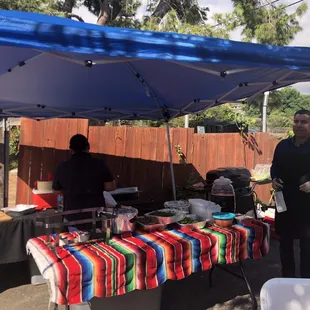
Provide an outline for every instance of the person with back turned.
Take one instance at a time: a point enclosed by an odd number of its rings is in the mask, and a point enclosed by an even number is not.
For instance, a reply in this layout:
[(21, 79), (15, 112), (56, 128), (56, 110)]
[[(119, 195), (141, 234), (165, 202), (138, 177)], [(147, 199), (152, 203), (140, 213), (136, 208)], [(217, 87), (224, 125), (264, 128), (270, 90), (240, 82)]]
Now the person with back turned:
[(296, 277), (294, 254), (294, 239), (299, 239), (300, 255), (300, 276), (304, 278), (310, 278), (310, 138), (310, 111), (306, 110), (300, 110), (295, 113), (293, 127), (294, 137), (283, 140), (278, 144), (275, 151), (271, 169), (272, 184), (275, 191), (282, 191), (287, 211), (278, 213), (276, 210), (275, 226), (276, 224), (276, 232), (280, 237), (280, 255), (282, 267), (282, 276), (292, 278)]
[[(92, 157), (89, 152), (90, 146), (86, 137), (80, 134), (76, 134), (70, 140), (70, 148), (72, 155), (70, 159), (60, 164), (56, 171), (53, 182), (53, 190), (61, 192), (64, 197), (64, 211), (89, 208), (101, 207), (105, 206), (103, 191), (111, 191), (115, 189), (115, 182), (110, 171), (103, 161)], [(81, 214), (69, 215), (65, 216), (65, 221), (73, 221), (87, 218), (91, 218), (91, 213), (85, 213)], [(79, 229), (87, 229), (91, 228), (91, 223), (75, 226)], [(69, 230), (75, 229), (72, 226)]]

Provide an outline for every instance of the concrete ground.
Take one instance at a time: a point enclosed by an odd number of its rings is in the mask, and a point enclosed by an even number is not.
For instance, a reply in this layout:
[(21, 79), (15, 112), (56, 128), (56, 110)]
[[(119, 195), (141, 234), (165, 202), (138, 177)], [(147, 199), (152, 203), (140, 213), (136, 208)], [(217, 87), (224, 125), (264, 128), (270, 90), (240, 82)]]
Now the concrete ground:
[[(208, 309), (213, 310), (244, 310), (251, 309), (251, 303), (247, 288), (244, 282), (234, 277), (219, 269), (216, 269), (213, 276), (213, 287), (209, 289), (208, 280), (208, 272), (195, 274), (181, 281), (169, 281), (165, 284), (163, 293), (161, 310), (204, 310)], [(23, 309), (32, 310), (44, 310), (48, 309), (48, 289), (46, 285), (34, 286), (30, 284), (23, 285), (27, 282), (22, 279), (23, 270), (15, 270), (11, 272), (0, 270), (0, 310), (19, 310)], [(245, 262), (246, 269), (246, 273), (258, 300), (261, 287), (267, 280), (280, 276), (280, 265), (278, 255), (278, 242), (272, 239), (270, 252), (264, 259), (255, 261), (249, 260)], [(237, 265), (230, 266), (231, 270), (239, 271)], [(61, 310), (65, 308), (60, 307)]]

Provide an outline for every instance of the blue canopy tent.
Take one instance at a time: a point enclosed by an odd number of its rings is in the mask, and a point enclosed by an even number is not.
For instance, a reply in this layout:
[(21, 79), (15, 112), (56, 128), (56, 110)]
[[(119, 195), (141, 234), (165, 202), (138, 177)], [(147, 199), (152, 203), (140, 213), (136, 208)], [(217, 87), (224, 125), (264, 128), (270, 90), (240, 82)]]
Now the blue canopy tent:
[[(27, 117), (37, 119), (45, 119), (59, 117), (76, 117), (100, 120), (127, 119), (131, 120), (138, 119), (164, 120), (168, 122), (172, 118), (191, 113), (196, 113), (211, 107), (245, 98), (249, 100), (262, 93), (299, 82), (310, 81), (310, 48), (280, 47), (237, 42), (227, 40), (171, 33), (162, 33), (106, 27), (78, 22), (68, 19), (23, 12), (9, 11), (0, 11), (0, 112), (3, 117)], [(169, 147), (171, 156), (169, 129), (167, 125)]]

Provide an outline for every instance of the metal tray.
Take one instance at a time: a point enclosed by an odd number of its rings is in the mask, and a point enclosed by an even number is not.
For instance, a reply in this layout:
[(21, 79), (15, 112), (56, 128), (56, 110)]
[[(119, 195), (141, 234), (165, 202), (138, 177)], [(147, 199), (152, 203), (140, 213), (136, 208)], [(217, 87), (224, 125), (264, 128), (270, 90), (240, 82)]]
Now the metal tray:
[(179, 222), (176, 223), (182, 227), (182, 228), (186, 227), (190, 228), (194, 228), (201, 229), (205, 227), (207, 222), (209, 221), (207, 220), (198, 221), (197, 216), (193, 214), (189, 214), (184, 217), (185, 218), (191, 218), (197, 220), (197, 222), (193, 223), (183, 224)]
[[(161, 209), (159, 210), (153, 211), (149, 213), (146, 213), (145, 216), (153, 218), (156, 218), (160, 224), (164, 224), (167, 225), (173, 223), (175, 223), (181, 220), (185, 217), (186, 213), (178, 210), (172, 209)], [(166, 216), (160, 216), (154, 215), (158, 212), (167, 213), (174, 213), (174, 215), (165, 217)]]
[[(136, 223), (136, 227), (139, 228), (144, 231), (149, 232), (157, 231), (161, 231), (165, 229), (167, 225), (159, 223), (150, 224), (146, 224), (141, 222), (143, 217), (139, 217), (135, 218)], [(141, 221), (138, 220), (141, 219)]]

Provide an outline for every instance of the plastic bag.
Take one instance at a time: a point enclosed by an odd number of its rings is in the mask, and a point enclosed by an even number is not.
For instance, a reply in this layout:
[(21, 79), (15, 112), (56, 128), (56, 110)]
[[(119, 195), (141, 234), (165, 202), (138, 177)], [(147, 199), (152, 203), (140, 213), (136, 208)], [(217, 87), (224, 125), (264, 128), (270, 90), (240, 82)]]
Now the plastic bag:
[(270, 179), (270, 171), (271, 165), (269, 164), (257, 164), (254, 169), (251, 170), (252, 180), (259, 181)]

